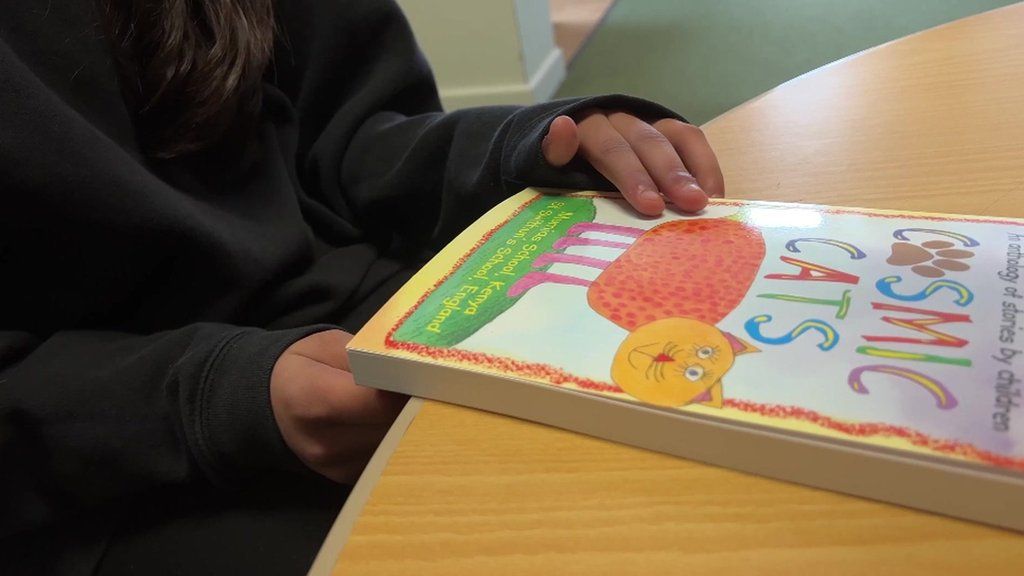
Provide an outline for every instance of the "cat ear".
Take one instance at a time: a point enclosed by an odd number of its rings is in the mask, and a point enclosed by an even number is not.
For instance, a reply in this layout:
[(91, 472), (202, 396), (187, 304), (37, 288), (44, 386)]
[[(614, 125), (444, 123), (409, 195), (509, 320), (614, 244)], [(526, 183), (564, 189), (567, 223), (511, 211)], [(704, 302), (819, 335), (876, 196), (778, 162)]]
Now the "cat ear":
[(732, 349), (734, 356), (737, 356), (749, 353), (761, 352), (761, 350), (742, 339), (739, 338), (728, 332), (722, 332), (723, 336), (727, 339)]
[(721, 409), (723, 400), (722, 382), (719, 378), (700, 398), (702, 401), (698, 402), (702, 405)]

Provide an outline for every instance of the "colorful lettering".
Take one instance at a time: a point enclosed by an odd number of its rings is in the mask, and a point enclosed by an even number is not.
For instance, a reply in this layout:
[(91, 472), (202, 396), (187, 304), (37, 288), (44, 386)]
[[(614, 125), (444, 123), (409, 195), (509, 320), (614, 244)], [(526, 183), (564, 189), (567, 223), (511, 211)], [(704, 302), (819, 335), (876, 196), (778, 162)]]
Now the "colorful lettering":
[(974, 247), (979, 246), (979, 242), (971, 237), (957, 233), (940, 230), (921, 228), (907, 228), (894, 231), (893, 237), (899, 240), (910, 241), (906, 234), (909, 232), (932, 234), (954, 239), (961, 243), (965, 247)]
[(902, 319), (889, 316), (882, 316), (882, 321), (900, 327), (916, 331), (931, 336), (931, 340), (892, 336), (864, 336), (863, 338), (869, 342), (890, 342), (960, 347), (965, 346), (969, 341), (931, 329), (929, 326), (938, 324), (949, 323), (972, 322), (967, 314), (958, 314), (920, 309), (888, 304), (873, 302), (872, 307), (877, 310), (912, 313), (926, 316), (925, 318), (909, 319)]
[(852, 284), (859, 284), (859, 277), (827, 267), (786, 256), (780, 256), (780, 259), (785, 263), (796, 266), (801, 269), (798, 274), (767, 274), (764, 279), (791, 280), (833, 282)]
[(944, 410), (949, 410), (954, 408), (958, 405), (958, 401), (948, 389), (940, 382), (928, 376), (910, 369), (885, 365), (869, 365), (856, 368), (849, 373), (848, 380), (848, 386), (859, 394), (869, 394), (870, 392), (862, 380), (864, 374), (873, 372), (895, 376), (905, 379), (923, 388), (930, 393), (935, 400), (938, 408)]
[(811, 319), (804, 321), (782, 336), (774, 337), (765, 336), (761, 332), (761, 325), (772, 321), (772, 315), (758, 315), (748, 320), (745, 324), (745, 329), (750, 336), (761, 343), (776, 345), (788, 344), (806, 332), (813, 331), (819, 332), (824, 340), (816, 346), (821, 350), (827, 351), (835, 347), (839, 340), (839, 334), (831, 325), (821, 320)]
[(857, 247), (849, 243), (826, 238), (800, 238), (789, 241), (785, 244), (785, 248), (790, 252), (797, 253), (801, 252), (797, 245), (802, 242), (817, 243), (833, 246), (847, 252), (853, 260), (857, 260), (865, 258), (866, 254)]
[(879, 292), (890, 298), (902, 301), (923, 301), (935, 293), (943, 289), (948, 289), (954, 292), (956, 296), (954, 303), (961, 307), (965, 307), (972, 302), (974, 297), (972, 291), (962, 284), (952, 280), (936, 280), (929, 283), (927, 287), (914, 294), (899, 294), (895, 292), (893, 286), (903, 280), (900, 276), (887, 276), (877, 281), (876, 287)]
[(835, 316), (838, 320), (846, 317), (851, 303), (851, 290), (845, 290), (840, 299), (821, 299), (795, 295), (781, 294), (759, 294), (758, 297), (762, 298), (809, 304), (833, 306), (837, 308)]
[(855, 349), (858, 353), (870, 356), (890, 359), (894, 359), (914, 361), (920, 361), (968, 367), (972, 366), (972, 360), (965, 358), (954, 358), (929, 354), (886, 349), (870, 346), (860, 346)]

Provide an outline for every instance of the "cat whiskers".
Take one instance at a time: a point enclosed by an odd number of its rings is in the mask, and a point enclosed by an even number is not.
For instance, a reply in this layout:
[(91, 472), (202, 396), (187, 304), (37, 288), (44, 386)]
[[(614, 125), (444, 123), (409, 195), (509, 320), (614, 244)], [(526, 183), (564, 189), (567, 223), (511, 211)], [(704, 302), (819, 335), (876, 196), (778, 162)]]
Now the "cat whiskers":
[[(679, 350), (679, 345), (673, 342), (666, 342), (661, 348), (660, 354), (651, 354), (641, 349), (643, 348), (658, 345), (654, 343), (637, 347), (632, 350), (627, 358), (629, 365), (634, 368), (639, 368), (634, 363), (632, 358), (633, 354), (639, 354), (648, 359), (648, 363), (644, 371), (644, 376), (646, 380), (653, 380), (659, 383), (663, 381), (666, 377), (666, 364), (675, 364), (675, 356)], [(660, 360), (662, 356), (666, 357), (671, 360)]]
[(653, 357), (652, 358), (645, 372), (645, 378), (650, 381), (652, 378), (659, 383), (665, 379), (665, 362), (659, 361)]
[(652, 343), (635, 347), (627, 356), (627, 360), (630, 366), (635, 369), (640, 368), (633, 362), (633, 355), (638, 354), (653, 362), (656, 355), (647, 352), (642, 349), (657, 345), (657, 343)]

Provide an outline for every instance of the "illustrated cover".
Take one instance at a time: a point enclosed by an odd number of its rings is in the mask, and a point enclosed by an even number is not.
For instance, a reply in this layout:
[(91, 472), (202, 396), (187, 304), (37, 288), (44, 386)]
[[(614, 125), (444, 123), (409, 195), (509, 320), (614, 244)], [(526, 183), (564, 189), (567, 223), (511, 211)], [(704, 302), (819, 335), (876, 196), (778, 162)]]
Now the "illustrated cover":
[[(934, 459), (1005, 475), (1012, 480), (1024, 479), (1024, 413), (1020, 409), (1024, 367), (1024, 284), (1021, 267), (1024, 221), (714, 199), (702, 214), (689, 216), (669, 211), (656, 220), (637, 216), (621, 198), (595, 193), (545, 195), (529, 189), (498, 206), (459, 237), (399, 292), (353, 340), (349, 350), (382, 358), (401, 358), (506, 378), (521, 386), (538, 385), (616, 400), (624, 407), (638, 405)], [(388, 388), (403, 391), (400, 380)]]

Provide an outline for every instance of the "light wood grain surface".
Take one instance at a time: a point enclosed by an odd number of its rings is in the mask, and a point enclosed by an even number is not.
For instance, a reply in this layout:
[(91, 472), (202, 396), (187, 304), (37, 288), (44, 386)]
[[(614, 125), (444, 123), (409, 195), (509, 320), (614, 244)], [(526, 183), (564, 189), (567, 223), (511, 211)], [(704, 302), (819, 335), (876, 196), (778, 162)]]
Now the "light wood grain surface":
[[(723, 470), (491, 414), (426, 401), (412, 423), (366, 503), (334, 569), (335, 574), (369, 575), (398, 574), (734, 574), (1024, 574), (1024, 536), (896, 507)], [(730, 195), (736, 197), (1024, 217), (1024, 3), (921, 33), (852, 57), (792, 81), (707, 124), (706, 131), (723, 163)]]

